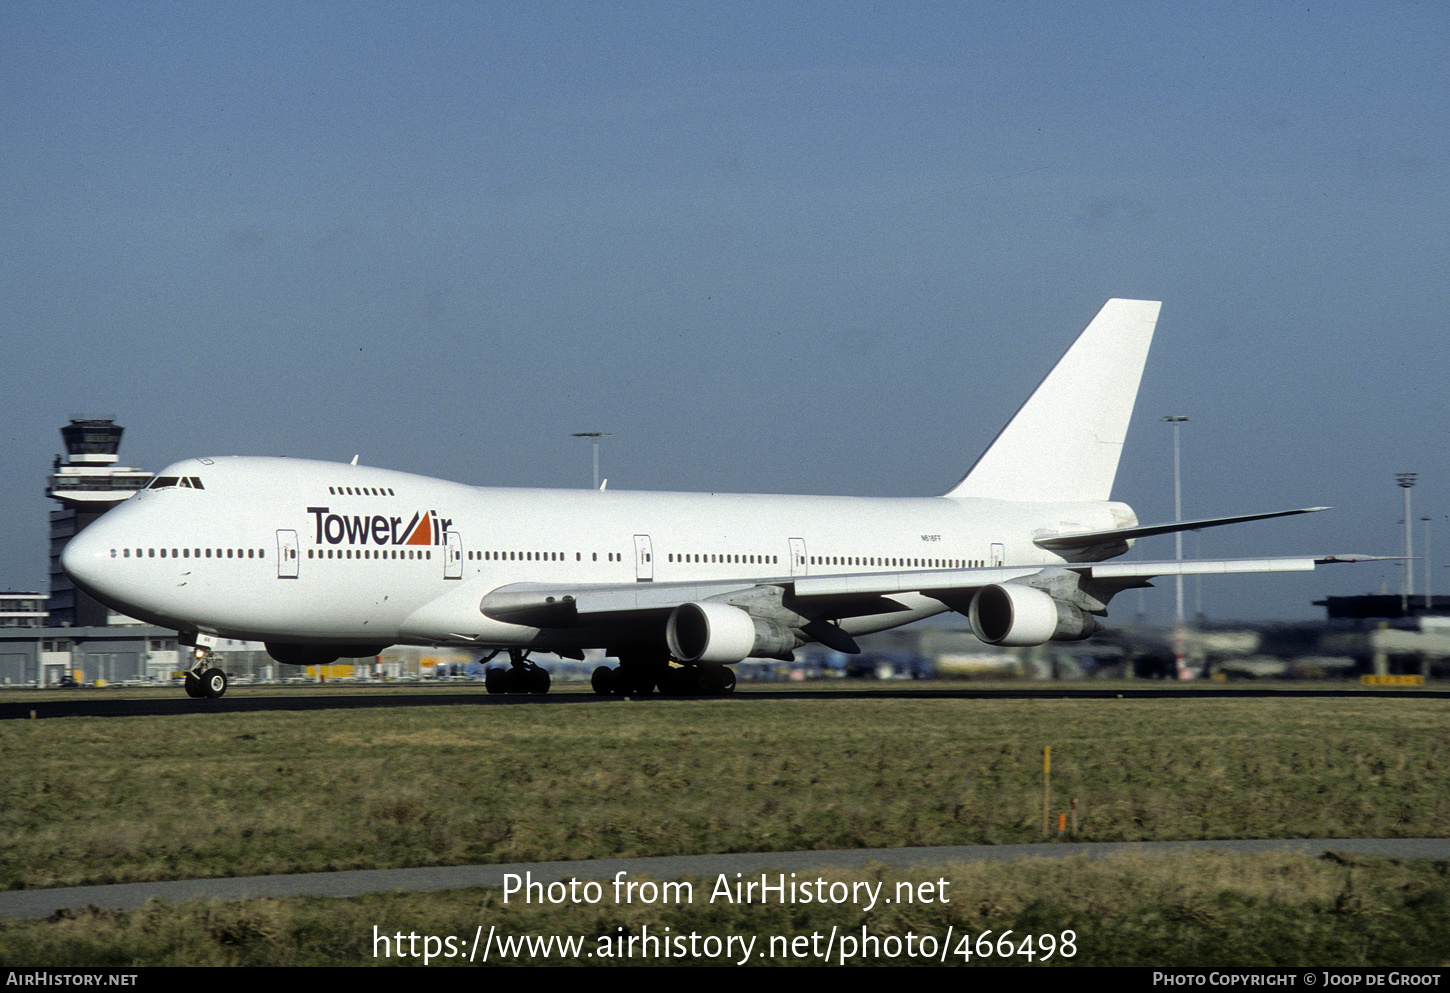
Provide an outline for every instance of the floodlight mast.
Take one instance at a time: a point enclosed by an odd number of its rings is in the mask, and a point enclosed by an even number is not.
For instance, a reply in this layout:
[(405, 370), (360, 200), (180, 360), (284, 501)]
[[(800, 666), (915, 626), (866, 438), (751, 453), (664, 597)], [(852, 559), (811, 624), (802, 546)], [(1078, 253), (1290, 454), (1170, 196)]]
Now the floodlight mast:
[(1401, 472), (1395, 475), (1397, 485), (1402, 488), (1404, 496), (1404, 580), (1402, 586), (1402, 614), (1409, 614), (1409, 601), (1413, 594), (1412, 531), (1411, 504), (1410, 490), (1416, 483), (1418, 473)]
[(1423, 516), (1419, 519), (1424, 523), (1425, 577), (1424, 605), (1427, 613), (1433, 612), (1433, 605), (1431, 571), (1431, 561), (1430, 526), (1433, 520), (1432, 516)]
[[(1175, 577), (1175, 631), (1174, 648), (1179, 679), (1192, 678), (1185, 666), (1185, 627), (1183, 577), (1181, 571)], [(1182, 423), (1189, 422), (1190, 418), (1184, 415), (1166, 415), (1161, 420), (1172, 425), (1174, 445), (1174, 471), (1175, 523), (1182, 523), (1180, 456), (1180, 428)], [(1181, 562), (1183, 558), (1182, 541), (1182, 532), (1175, 533), (1175, 560)]]
[(599, 457), (599, 445), (600, 439), (613, 436), (613, 433), (593, 432), (579, 432), (571, 434), (574, 437), (591, 439), (593, 446), (593, 489), (598, 490), (600, 486)]

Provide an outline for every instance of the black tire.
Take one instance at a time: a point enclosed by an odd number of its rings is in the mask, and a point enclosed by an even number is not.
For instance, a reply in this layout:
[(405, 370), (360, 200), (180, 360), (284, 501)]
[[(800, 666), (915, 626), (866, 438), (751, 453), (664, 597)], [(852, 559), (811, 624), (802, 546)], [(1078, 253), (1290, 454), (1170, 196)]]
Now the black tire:
[(185, 693), (191, 698), (198, 699), (204, 696), (200, 679), (194, 671), (189, 670), (185, 673), (184, 682)]
[(690, 684), (691, 694), (711, 695), (714, 691), (713, 667), (709, 664), (697, 664), (694, 668)]
[(508, 670), (500, 667), (494, 667), (486, 670), (485, 677), (485, 687), (488, 694), (500, 694), (506, 692)]
[(529, 692), (536, 694), (548, 694), (551, 684), (551, 676), (545, 669), (536, 666), (530, 674), (529, 683)]
[(676, 696), (687, 695), (690, 691), (688, 684), (688, 668), (680, 667), (672, 667), (664, 670), (658, 680), (658, 687), (661, 694), (668, 696)]
[(700, 674), (699, 681), (700, 691), (707, 695), (723, 695), (733, 692), (735, 684), (734, 671), (725, 666), (717, 664), (708, 664), (699, 667)]
[(628, 695), (643, 696), (648, 696), (654, 693), (656, 685), (656, 680), (654, 674), (643, 666), (635, 665), (629, 673), (627, 680), (628, 689), (626, 691)]
[(613, 694), (616, 675), (616, 670), (610, 666), (601, 665), (595, 669), (591, 676), (591, 685), (596, 695), (609, 695)]
[(627, 666), (622, 663), (615, 669), (612, 689), (614, 694), (620, 696), (629, 696), (638, 692), (636, 687), (637, 671), (633, 666)]
[(218, 668), (212, 668), (205, 671), (200, 678), (200, 684), (202, 692), (207, 698), (218, 699), (225, 694), (228, 684), (227, 675)]

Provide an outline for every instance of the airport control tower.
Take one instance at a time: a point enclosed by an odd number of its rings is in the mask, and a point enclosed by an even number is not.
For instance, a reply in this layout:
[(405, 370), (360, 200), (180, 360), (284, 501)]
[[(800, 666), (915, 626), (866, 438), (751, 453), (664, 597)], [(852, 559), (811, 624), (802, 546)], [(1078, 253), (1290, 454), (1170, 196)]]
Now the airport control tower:
[(60, 555), (70, 539), (109, 509), (146, 486), (154, 475), (137, 468), (116, 465), (123, 428), (109, 418), (79, 417), (60, 429), (67, 453), (64, 460), (57, 454), (45, 494), (60, 503), (61, 509), (50, 512), (50, 589), (48, 605), (50, 627), (106, 626), (109, 610), (72, 586), (60, 566)]

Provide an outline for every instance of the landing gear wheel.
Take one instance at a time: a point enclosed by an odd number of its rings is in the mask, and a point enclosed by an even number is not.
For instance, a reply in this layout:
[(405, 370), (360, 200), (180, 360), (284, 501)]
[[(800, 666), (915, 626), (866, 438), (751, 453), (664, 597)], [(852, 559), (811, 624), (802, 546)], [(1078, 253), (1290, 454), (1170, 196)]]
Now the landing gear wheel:
[(608, 666), (602, 665), (594, 670), (591, 676), (591, 685), (595, 694), (607, 696), (612, 695), (616, 674), (616, 670)]
[(626, 696), (647, 696), (654, 692), (654, 681), (651, 675), (643, 666), (636, 664), (627, 666), (622, 663), (615, 673), (614, 691), (617, 695)]
[(689, 695), (692, 691), (690, 684), (690, 676), (693, 667), (672, 667), (665, 670), (658, 679), (658, 687), (661, 694), (668, 696), (680, 696)]
[(495, 668), (487, 671), (485, 681), (486, 687), (490, 693), (522, 693), (545, 694), (550, 690), (551, 678), (547, 671), (527, 659), (528, 650), (522, 649), (509, 649), (511, 667), (507, 669)]
[(200, 678), (200, 685), (203, 695), (209, 698), (216, 699), (222, 697), (227, 689), (228, 681), (225, 673), (217, 667), (205, 671)]
[(689, 666), (681, 670), (680, 682), (681, 686), (680, 692), (710, 696), (733, 694), (736, 684), (736, 677), (734, 671), (726, 666), (718, 664), (705, 663)]
[(601, 665), (594, 670), (591, 676), (591, 685), (596, 695), (611, 695), (613, 686), (615, 670), (609, 666)]
[(189, 670), (185, 673), (184, 682), (185, 691), (189, 698), (201, 698), (205, 695), (202, 688), (201, 680), (197, 673)]

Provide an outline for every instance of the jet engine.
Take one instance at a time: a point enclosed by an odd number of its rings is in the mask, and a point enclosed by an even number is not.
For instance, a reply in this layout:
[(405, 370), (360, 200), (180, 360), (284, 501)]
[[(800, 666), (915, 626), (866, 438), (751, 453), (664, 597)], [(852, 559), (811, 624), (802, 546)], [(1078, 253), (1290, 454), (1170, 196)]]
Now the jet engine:
[(754, 617), (745, 610), (728, 604), (705, 601), (682, 603), (673, 610), (667, 623), (666, 634), (669, 649), (676, 660), (683, 662), (736, 663), (750, 657), (775, 657), (787, 654), (797, 645), (797, 639), (791, 631), (777, 623)]
[(339, 658), (370, 658), (379, 654), (389, 646), (385, 645), (369, 646), (347, 645), (308, 645), (267, 642), (265, 648), (269, 655), (279, 663), (302, 666), (331, 664)]
[(1103, 627), (1088, 611), (1054, 598), (1041, 590), (1018, 584), (998, 584), (981, 587), (970, 603), (969, 618), (973, 633), (985, 643), (1011, 647), (1041, 645), (1051, 640), (1068, 641), (1085, 639)]

